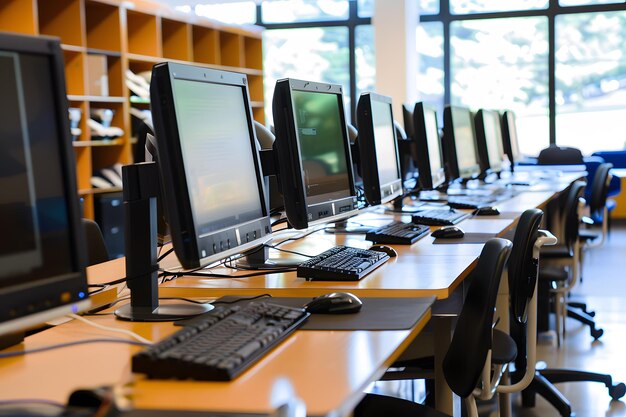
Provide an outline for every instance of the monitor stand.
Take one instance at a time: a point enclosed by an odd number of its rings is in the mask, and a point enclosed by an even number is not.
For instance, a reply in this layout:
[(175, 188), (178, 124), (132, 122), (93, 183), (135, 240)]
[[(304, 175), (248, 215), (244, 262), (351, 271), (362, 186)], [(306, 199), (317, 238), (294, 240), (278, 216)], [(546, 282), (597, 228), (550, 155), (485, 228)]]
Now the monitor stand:
[(243, 254), (244, 256), (236, 262), (237, 267), (244, 269), (259, 270), (268, 270), (290, 268), (294, 268), (308, 259), (304, 257), (298, 257), (298, 259), (291, 258), (283, 259), (270, 259), (269, 254), (270, 247), (265, 246), (261, 249), (255, 248)]
[(132, 321), (152, 322), (180, 320), (207, 312), (215, 308), (209, 304), (168, 304), (160, 306), (158, 296), (157, 228), (157, 197), (159, 188), (158, 181), (159, 175), (155, 161), (123, 166), (123, 187), (125, 222), (125, 247), (127, 284), (130, 290), (131, 302), (114, 311), (117, 319)]
[(23, 332), (19, 332), (10, 334), (0, 336), (0, 350), (2, 350), (19, 344), (24, 341), (25, 333)]
[(335, 222), (333, 226), (328, 227), (324, 229), (326, 233), (337, 234), (364, 234), (377, 227), (364, 225), (355, 222), (351, 222), (347, 218), (346, 220)]
[(405, 205), (404, 202), (405, 198), (409, 198), (413, 196), (417, 196), (421, 193), (421, 188), (415, 188), (399, 196), (392, 201), (392, 206), (385, 209), (388, 212), (398, 213), (405, 214), (413, 214), (424, 209), (420, 207), (424, 204), (417, 202), (414, 204), (409, 205)]

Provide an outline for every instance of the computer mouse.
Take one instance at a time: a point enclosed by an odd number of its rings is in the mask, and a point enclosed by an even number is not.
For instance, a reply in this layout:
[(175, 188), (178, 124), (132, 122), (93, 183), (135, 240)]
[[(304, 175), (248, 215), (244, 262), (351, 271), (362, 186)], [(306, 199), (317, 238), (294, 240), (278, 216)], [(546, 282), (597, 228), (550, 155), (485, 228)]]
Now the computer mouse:
[(499, 209), (497, 207), (493, 206), (486, 206), (482, 207), (479, 207), (479, 208), (475, 210), (474, 214), (478, 216), (492, 216), (499, 215), (500, 213)]
[(456, 226), (445, 226), (435, 231), (430, 235), (435, 238), (451, 239), (456, 238), (462, 238), (465, 234), (463, 230)]
[(385, 253), (390, 257), (394, 257), (398, 256), (398, 254), (396, 250), (390, 246), (382, 245), (376, 244), (378, 245), (373, 245), (368, 249), (370, 250)]
[(304, 306), (307, 312), (315, 314), (343, 314), (356, 313), (360, 311), (362, 306), (362, 301), (353, 294), (341, 292), (334, 292), (316, 297)]

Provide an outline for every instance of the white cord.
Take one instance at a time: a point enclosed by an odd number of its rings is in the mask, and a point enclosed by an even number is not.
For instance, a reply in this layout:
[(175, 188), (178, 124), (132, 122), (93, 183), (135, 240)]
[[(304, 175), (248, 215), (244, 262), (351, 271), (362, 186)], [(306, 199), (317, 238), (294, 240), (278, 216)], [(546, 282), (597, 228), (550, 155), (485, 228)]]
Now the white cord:
[(131, 337), (140, 342), (148, 344), (152, 344), (155, 343), (131, 331), (124, 329), (115, 328), (101, 325), (76, 314), (68, 314), (67, 316), (74, 319), (78, 320), (86, 324), (102, 330), (120, 333), (124, 334)]

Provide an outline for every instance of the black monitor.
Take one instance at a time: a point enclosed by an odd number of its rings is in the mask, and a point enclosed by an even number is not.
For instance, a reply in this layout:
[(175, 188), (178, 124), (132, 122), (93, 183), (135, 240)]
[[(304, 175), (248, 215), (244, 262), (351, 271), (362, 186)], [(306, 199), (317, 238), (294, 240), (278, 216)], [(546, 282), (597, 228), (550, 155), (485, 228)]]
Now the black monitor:
[(444, 109), (444, 132), (443, 139), (445, 143), (444, 149), (446, 150), (446, 162), (449, 168), (449, 174), (451, 179), (458, 179), (467, 180), (478, 176), (481, 172), (479, 162), (472, 115), (468, 108), (456, 106), (446, 106)]
[(413, 140), (415, 137), (415, 133), (416, 133), (414, 124), (413, 119), (413, 113), (408, 104), (403, 104), (402, 108), (404, 128), (406, 134), (409, 139)]
[(0, 345), (5, 346), (21, 341), (20, 332), (65, 314), (79, 311), (89, 306), (85, 268), (86, 256), (79, 203), (76, 192), (75, 158), (71, 142), (64, 73), (63, 54), (58, 40), (46, 37), (37, 38), (3, 33), (0, 37), (0, 204), (0, 227), (3, 237), (0, 242), (0, 340)]
[(358, 145), (360, 156), (360, 169), (363, 180), (365, 197), (369, 204), (375, 205), (389, 202), (402, 194), (402, 181), (392, 108), (392, 98), (372, 93), (365, 93), (360, 96), (357, 107)]
[(277, 81), (273, 99), (273, 110), (276, 139), (274, 146), (276, 152), (278, 177), (283, 196), (287, 218), (292, 227), (299, 229), (325, 222), (343, 220), (355, 214), (358, 207), (352, 168), (352, 162), (343, 105), (342, 86), (291, 79), (283, 79)]
[(416, 135), (415, 140), (417, 145), (419, 178), (422, 189), (435, 189), (444, 184), (446, 180), (445, 175), (443, 154), (441, 140), (438, 127), (436, 110), (420, 102), (415, 105), (413, 113), (413, 123), (415, 127)]
[(484, 173), (501, 173), (504, 155), (502, 140), (502, 133), (500, 119), (500, 114), (496, 111), (480, 109), (475, 116), (476, 137), (480, 160), (481, 170)]
[(172, 63), (154, 65), (151, 86), (151, 98), (154, 126), (158, 147), (159, 169), (163, 183), (165, 206), (175, 252), (184, 268), (194, 268), (206, 265), (220, 259), (257, 248), (270, 239), (270, 222), (255, 134), (246, 77), (242, 74)]
[(502, 134), (502, 139), (504, 151), (508, 157), (511, 164), (511, 169), (513, 169), (514, 164), (520, 160), (521, 156), (519, 149), (519, 145), (516, 126), (516, 117), (513, 111), (503, 111), (501, 122)]

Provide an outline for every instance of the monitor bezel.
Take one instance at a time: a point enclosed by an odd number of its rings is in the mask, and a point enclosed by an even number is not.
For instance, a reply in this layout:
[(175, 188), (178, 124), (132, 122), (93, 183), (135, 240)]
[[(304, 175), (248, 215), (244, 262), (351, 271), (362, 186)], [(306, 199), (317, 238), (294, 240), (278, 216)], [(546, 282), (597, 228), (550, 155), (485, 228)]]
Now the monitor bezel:
[(503, 164), (502, 160), (504, 155), (504, 151), (500, 156), (500, 163), (497, 167), (492, 166), (490, 156), (490, 151), (485, 130), (484, 118), (486, 114), (492, 115), (499, 125), (497, 132), (501, 137), (496, 139), (502, 146), (502, 128), (500, 114), (496, 110), (479, 109), (474, 118), (476, 139), (481, 170), (482, 173), (500, 173), (503, 169)]
[[(352, 158), (343, 102), (343, 89), (341, 85), (286, 78), (276, 81), (273, 99), (273, 113), (276, 139), (274, 145), (278, 162), (279, 183), (283, 196), (287, 218), (292, 227), (298, 229), (304, 229), (311, 226), (345, 219), (355, 215), (358, 209), (356, 189), (354, 185), (354, 178)], [(306, 196), (304, 174), (301, 159), (301, 153), (294, 113), (293, 91), (311, 92), (325, 94), (332, 94), (337, 97), (340, 117), (343, 128), (342, 133), (345, 152), (349, 187), (349, 196), (310, 204)]]
[[(27, 330), (48, 320), (70, 313), (82, 312), (90, 306), (86, 269), (87, 259), (84, 232), (81, 222), (82, 213), (78, 199), (77, 190), (75, 159), (69, 125), (64, 60), (59, 38), (44, 36), (34, 37), (12, 33), (0, 32), (0, 50), (23, 54), (39, 55), (48, 57), (50, 64), (50, 75), (53, 89), (52, 93), (55, 104), (54, 113), (58, 129), (56, 137), (60, 158), (64, 196), (68, 212), (68, 234), (71, 253), (71, 271), (57, 276), (38, 279), (33, 282), (25, 282), (0, 289), (0, 336)], [(44, 299), (57, 304), (45, 309)], [(50, 297), (51, 293), (56, 296), (53, 301)]]
[[(465, 107), (448, 105), (444, 109), (444, 137), (445, 145), (444, 147), (447, 151), (447, 165), (449, 168), (449, 174), (451, 179), (455, 179), (459, 178), (463, 180), (469, 180), (477, 177), (481, 173), (480, 168), (478, 151), (476, 143), (476, 137), (474, 125), (474, 119), (469, 108)], [(476, 163), (470, 167), (464, 168), (462, 173), (458, 161), (456, 141), (454, 129), (454, 123), (452, 114), (454, 110), (458, 110), (468, 112), (472, 134), (472, 140), (476, 156)]]
[(436, 174), (431, 171), (431, 156), (429, 150), (428, 142), (429, 138), (426, 123), (426, 113), (431, 112), (434, 114), (437, 131), (439, 131), (436, 110), (435, 108), (424, 104), (423, 102), (417, 102), (413, 112), (413, 123), (415, 127), (416, 135), (415, 139), (418, 153), (418, 168), (420, 183), (423, 189), (435, 189), (446, 183), (445, 166), (445, 160), (442, 143), (438, 133), (436, 139), (439, 150), (441, 167)]
[[(247, 79), (246, 74), (168, 62), (158, 64), (153, 67), (151, 87), (151, 105), (157, 144), (160, 176), (163, 182), (165, 212), (170, 224), (170, 231), (175, 252), (183, 267), (188, 269), (202, 267), (224, 258), (248, 251), (264, 244), (271, 239), (271, 228), (257, 141), (253, 123)], [(262, 215), (256, 219), (198, 235), (194, 219), (186, 177), (174, 97), (174, 82), (177, 78), (191, 81), (233, 86), (241, 89), (245, 104), (250, 143), (250, 151), (252, 152)], [(255, 236), (258, 229), (260, 236)]]
[[(377, 205), (386, 203), (391, 201), (398, 197), (403, 193), (401, 172), (398, 147), (392, 107), (392, 98), (371, 92), (361, 93), (357, 106), (358, 145), (360, 157), (360, 167), (363, 180), (364, 191), (366, 199), (370, 205)], [(396, 179), (386, 184), (380, 184), (380, 176), (376, 151), (376, 140), (374, 131), (372, 103), (373, 101), (381, 103), (389, 107), (396, 163)]]
[[(517, 136), (516, 117), (515, 113), (509, 109), (502, 112), (501, 119), (502, 137), (504, 153), (508, 156), (511, 165), (513, 165), (520, 160), (521, 156), (519, 149), (519, 140)], [(511, 122), (515, 131), (515, 142), (511, 138)]]

